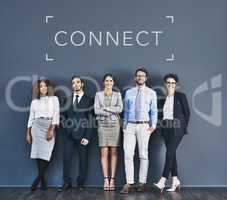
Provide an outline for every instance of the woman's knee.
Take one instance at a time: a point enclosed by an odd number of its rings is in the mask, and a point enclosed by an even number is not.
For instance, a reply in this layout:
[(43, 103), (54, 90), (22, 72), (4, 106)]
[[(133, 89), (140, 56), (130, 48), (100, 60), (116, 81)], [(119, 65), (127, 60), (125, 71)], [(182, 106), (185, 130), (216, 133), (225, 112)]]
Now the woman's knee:
[(112, 147), (111, 150), (111, 156), (117, 156), (118, 154), (117, 148), (116, 147)]
[(109, 149), (107, 147), (103, 147), (102, 149), (101, 147), (101, 157), (104, 158), (108, 157), (109, 153)]

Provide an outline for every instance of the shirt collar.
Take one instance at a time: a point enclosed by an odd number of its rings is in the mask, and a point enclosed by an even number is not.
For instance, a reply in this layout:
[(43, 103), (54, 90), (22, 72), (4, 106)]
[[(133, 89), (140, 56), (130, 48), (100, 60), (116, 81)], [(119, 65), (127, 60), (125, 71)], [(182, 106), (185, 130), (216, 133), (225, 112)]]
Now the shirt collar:
[(145, 84), (141, 86), (138, 86), (137, 84), (136, 88), (139, 89), (144, 90), (146, 86)]
[(84, 94), (84, 92), (82, 92), (79, 94), (78, 94), (75, 92), (74, 91), (74, 96), (75, 98), (77, 94), (79, 97), (80, 99)]

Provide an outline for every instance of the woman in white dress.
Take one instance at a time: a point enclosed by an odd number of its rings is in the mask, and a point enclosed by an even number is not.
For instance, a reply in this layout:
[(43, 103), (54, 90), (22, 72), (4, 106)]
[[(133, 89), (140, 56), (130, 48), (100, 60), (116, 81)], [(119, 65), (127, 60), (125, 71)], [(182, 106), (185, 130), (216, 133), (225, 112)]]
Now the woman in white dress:
[(46, 190), (47, 188), (47, 183), (45, 179), (45, 172), (49, 164), (55, 143), (55, 128), (59, 125), (60, 117), (60, 108), (58, 98), (55, 96), (53, 96), (53, 88), (48, 80), (38, 80), (36, 84), (34, 85), (33, 90), (33, 99), (31, 103), (30, 109), (30, 113), (27, 127), (26, 140), (31, 146), (31, 158), (36, 159), (38, 171), (38, 174), (33, 183), (31, 187), (31, 191), (35, 191), (41, 181), (41, 189)]

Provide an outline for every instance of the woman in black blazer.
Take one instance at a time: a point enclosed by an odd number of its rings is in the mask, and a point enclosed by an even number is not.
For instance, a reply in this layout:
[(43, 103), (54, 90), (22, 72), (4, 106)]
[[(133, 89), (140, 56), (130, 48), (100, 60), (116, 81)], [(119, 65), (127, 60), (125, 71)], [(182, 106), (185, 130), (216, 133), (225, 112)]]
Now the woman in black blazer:
[(190, 112), (188, 102), (186, 97), (184, 93), (176, 92), (176, 85), (178, 81), (178, 78), (176, 74), (167, 74), (164, 78), (166, 90), (166, 96), (164, 99), (160, 100), (159, 104), (161, 111), (160, 115), (161, 121), (161, 133), (164, 139), (166, 147), (166, 156), (164, 169), (161, 178), (158, 183), (154, 183), (154, 185), (161, 193), (165, 187), (165, 183), (169, 176), (170, 172), (172, 176), (172, 186), (166, 191), (171, 192), (177, 190), (175, 189), (180, 189), (180, 182), (178, 178), (177, 166), (176, 151), (184, 135), (187, 134), (187, 127), (189, 122)]

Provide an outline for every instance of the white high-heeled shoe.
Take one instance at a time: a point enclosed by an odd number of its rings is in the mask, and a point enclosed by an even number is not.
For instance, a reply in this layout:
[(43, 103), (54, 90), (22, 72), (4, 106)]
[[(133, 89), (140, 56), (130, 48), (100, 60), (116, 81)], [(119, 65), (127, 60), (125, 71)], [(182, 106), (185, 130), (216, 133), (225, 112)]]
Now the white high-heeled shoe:
[(160, 192), (161, 193), (162, 193), (165, 187), (166, 178), (162, 177), (161, 178), (158, 183), (153, 183), (153, 184), (157, 190), (158, 189)]
[(175, 192), (176, 190), (180, 191), (180, 180), (179, 179), (175, 179), (175, 181), (173, 178), (173, 182), (171, 188), (170, 188), (165, 191), (170, 192)]

